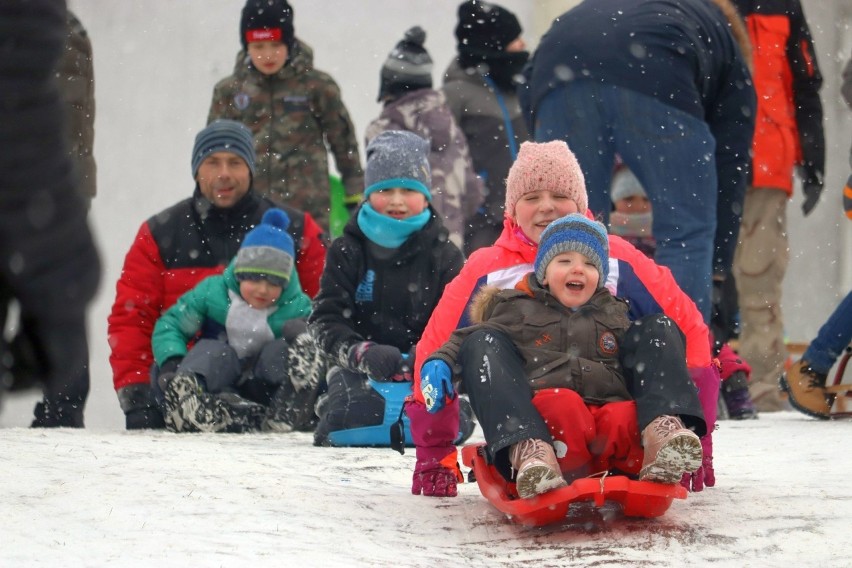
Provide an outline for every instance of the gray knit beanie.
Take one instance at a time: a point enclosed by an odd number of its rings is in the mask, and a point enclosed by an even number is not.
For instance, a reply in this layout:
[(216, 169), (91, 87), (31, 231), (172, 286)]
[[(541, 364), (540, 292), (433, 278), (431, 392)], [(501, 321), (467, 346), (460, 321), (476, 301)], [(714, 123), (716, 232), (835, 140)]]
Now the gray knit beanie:
[(253, 136), (250, 130), (240, 122), (224, 119), (219, 119), (214, 121), (196, 135), (192, 157), (192, 174), (194, 179), (201, 164), (206, 157), (216, 152), (230, 152), (243, 159), (246, 163), (253, 177), (255, 173), (255, 163), (256, 157), (254, 146)]
[(424, 194), (431, 202), (431, 171), (428, 159), (430, 146), (428, 141), (411, 132), (390, 130), (383, 132), (370, 141), (366, 149), (365, 190), (365, 197), (376, 191), (398, 187), (414, 190)]
[(646, 192), (639, 181), (630, 169), (625, 167), (617, 170), (613, 176), (611, 187), (611, 199), (614, 204), (623, 199), (635, 196), (647, 197)]

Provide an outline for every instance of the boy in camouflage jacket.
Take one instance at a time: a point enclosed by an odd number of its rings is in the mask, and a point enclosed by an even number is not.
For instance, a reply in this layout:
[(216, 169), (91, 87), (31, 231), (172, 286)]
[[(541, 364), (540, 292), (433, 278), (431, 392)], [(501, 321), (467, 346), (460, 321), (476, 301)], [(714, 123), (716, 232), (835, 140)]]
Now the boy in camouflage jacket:
[(348, 112), (342, 101), (339, 87), (329, 75), (314, 68), (311, 49), (294, 36), (292, 7), (284, 0), (249, 0), (243, 8), (240, 28), (242, 44), (247, 56), (238, 60), (234, 73), (215, 85), (208, 122), (224, 117), (242, 122), (253, 131), (257, 156), (254, 187), (260, 193), (278, 202), (309, 212), (324, 229), (328, 230), (330, 193), (327, 143), (333, 155), (347, 193), (347, 204), (357, 205), (363, 185), (363, 175), (354, 129)]

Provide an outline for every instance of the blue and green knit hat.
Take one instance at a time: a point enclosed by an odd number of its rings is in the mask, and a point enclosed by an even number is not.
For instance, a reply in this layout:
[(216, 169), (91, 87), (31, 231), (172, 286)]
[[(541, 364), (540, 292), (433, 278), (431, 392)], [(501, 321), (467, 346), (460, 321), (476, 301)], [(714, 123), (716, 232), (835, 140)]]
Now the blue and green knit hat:
[(365, 185), (365, 197), (376, 191), (398, 187), (417, 191), (425, 195), (427, 200), (431, 201), (431, 171), (428, 159), (430, 146), (428, 141), (409, 131), (388, 130), (378, 135), (367, 145), (366, 152)]
[(580, 213), (571, 213), (550, 223), (542, 233), (534, 265), (535, 275), (539, 282), (543, 281), (548, 264), (558, 255), (564, 252), (574, 251), (584, 255), (594, 264), (599, 273), (598, 289), (603, 287), (608, 276), (609, 255), (608, 236), (604, 225), (596, 221), (589, 219)]
[(279, 208), (271, 208), (264, 213), (260, 224), (246, 234), (235, 261), (234, 273), (237, 280), (257, 280), (264, 279), (283, 288), (287, 288), (294, 265), (295, 253), (294, 241), (287, 231), (290, 221), (286, 213)]

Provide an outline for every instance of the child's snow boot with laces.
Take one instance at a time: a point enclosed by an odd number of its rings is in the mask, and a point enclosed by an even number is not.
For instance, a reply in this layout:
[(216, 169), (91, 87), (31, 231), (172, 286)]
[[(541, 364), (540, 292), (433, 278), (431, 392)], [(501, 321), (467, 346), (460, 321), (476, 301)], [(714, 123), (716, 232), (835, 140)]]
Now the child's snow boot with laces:
[(680, 419), (674, 416), (660, 416), (653, 420), (642, 432), (642, 441), (644, 449), (644, 459), (638, 480), (669, 484), (673, 484), (680, 481), (684, 473), (690, 473), (696, 471), (702, 464), (702, 448), (699, 437), (693, 432), (684, 427)]
[(509, 457), (510, 462), (516, 473), (516, 487), (519, 497), (526, 499), (565, 486), (566, 482), (563, 477), (553, 448), (549, 443), (536, 439), (528, 439), (515, 444), (510, 448)]

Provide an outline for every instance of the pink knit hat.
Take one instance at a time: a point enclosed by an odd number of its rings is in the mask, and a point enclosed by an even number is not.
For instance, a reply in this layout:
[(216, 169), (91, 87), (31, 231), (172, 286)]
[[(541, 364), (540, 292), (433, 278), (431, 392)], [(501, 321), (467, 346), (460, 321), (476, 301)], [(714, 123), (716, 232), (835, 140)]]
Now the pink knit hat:
[(525, 194), (535, 191), (548, 190), (555, 194), (564, 195), (576, 202), (579, 212), (585, 215), (588, 205), (588, 200), (583, 173), (577, 160), (564, 141), (553, 141), (544, 143), (525, 142), (521, 145), (519, 153), (508, 174), (505, 208), (507, 214), (514, 218), (516, 204)]

